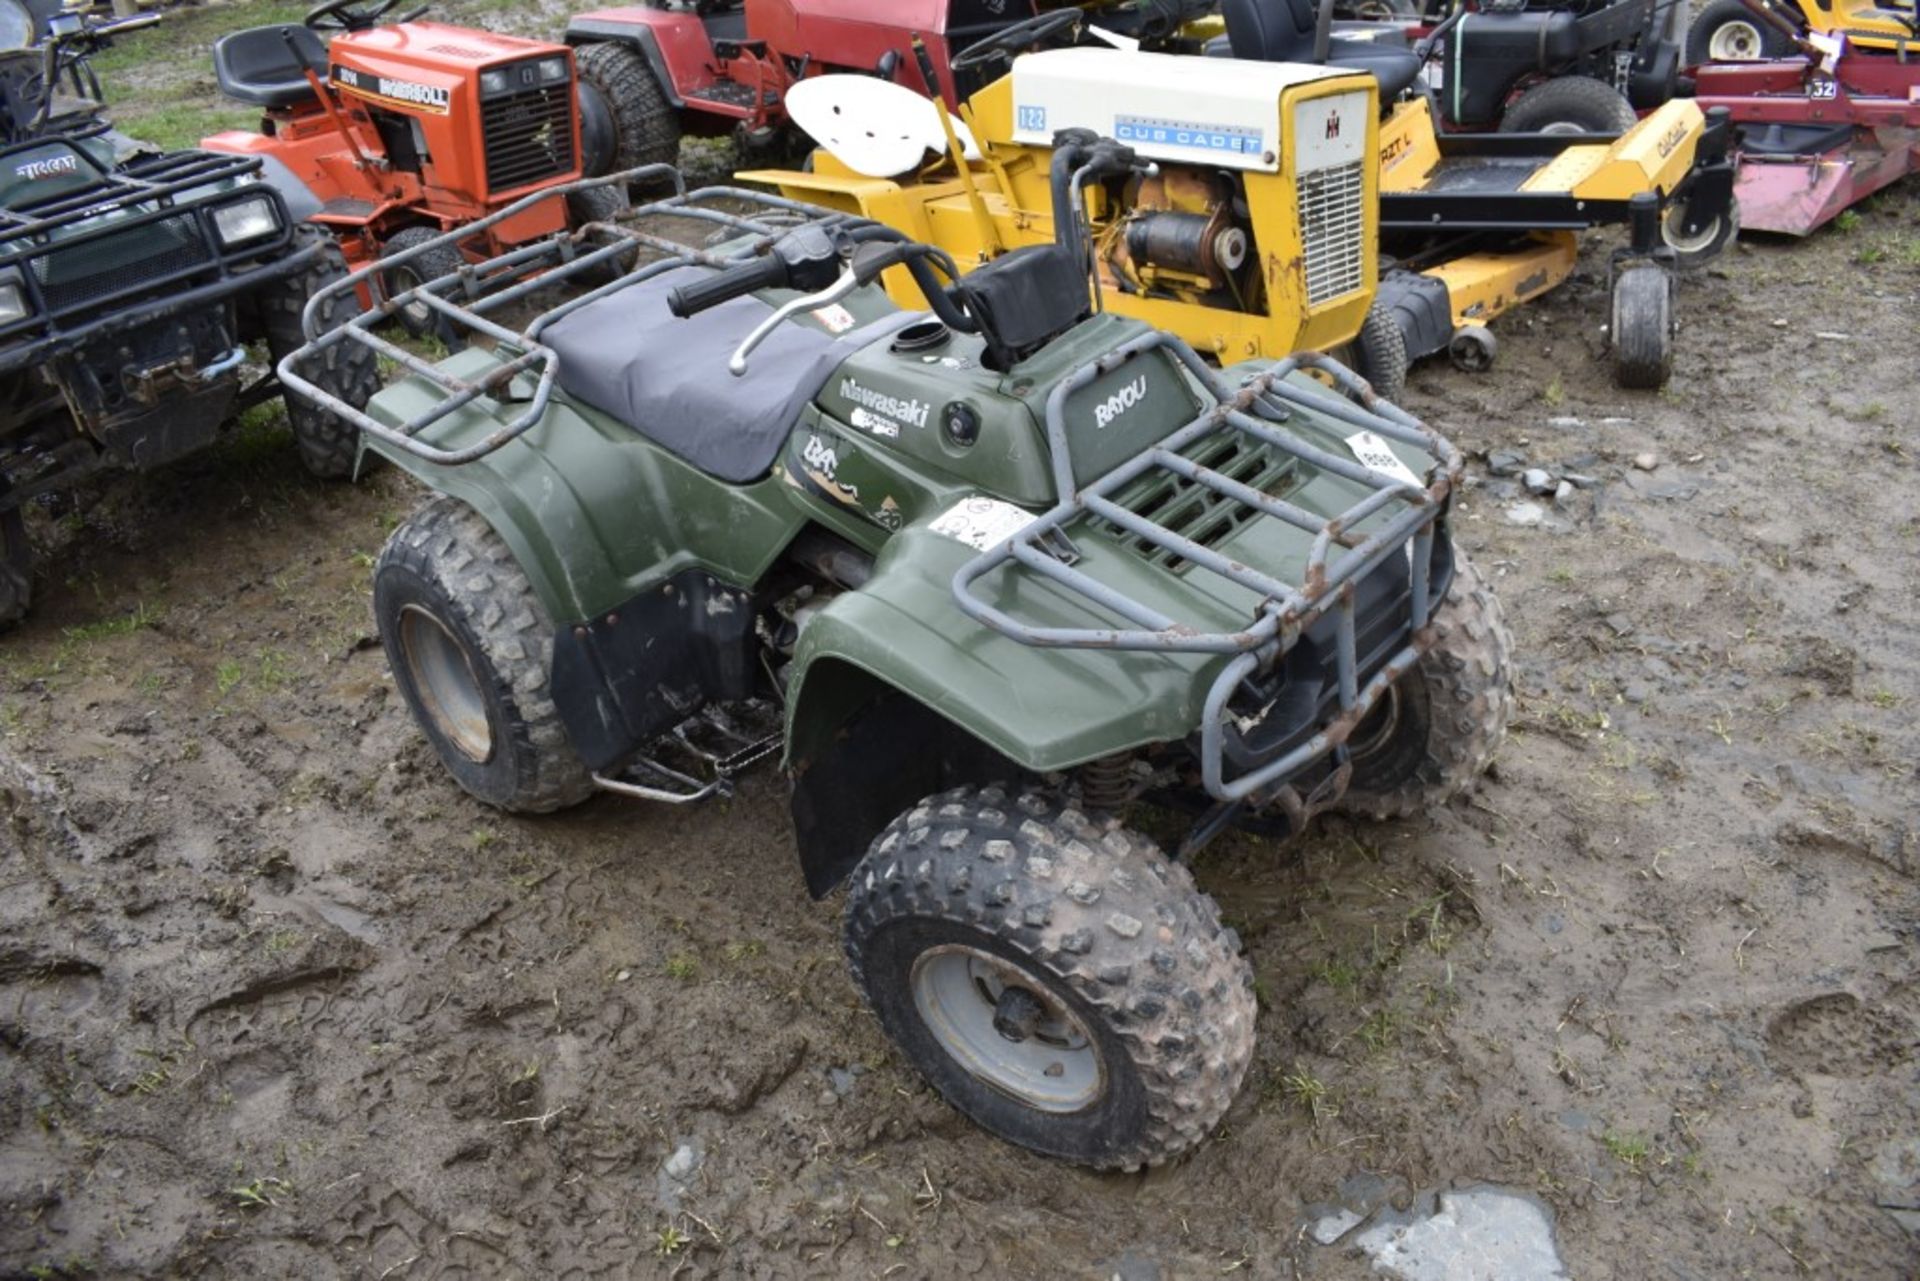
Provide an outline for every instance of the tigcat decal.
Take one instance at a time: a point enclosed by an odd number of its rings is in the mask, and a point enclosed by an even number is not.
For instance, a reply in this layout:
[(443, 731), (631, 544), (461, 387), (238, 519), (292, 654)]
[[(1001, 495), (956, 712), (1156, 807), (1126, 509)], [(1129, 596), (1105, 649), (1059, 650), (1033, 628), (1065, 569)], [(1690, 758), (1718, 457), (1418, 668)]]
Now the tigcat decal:
[(15, 176), (23, 179), (34, 180), (77, 173), (79, 167), (77, 157), (68, 153), (27, 161), (14, 167)]
[(844, 377), (838, 390), (842, 397), (896, 422), (923, 428), (927, 425), (931, 404), (914, 399), (900, 399), (860, 385), (850, 377)]
[(1096, 426), (1103, 429), (1146, 397), (1147, 375), (1142, 374), (1096, 405), (1094, 411)]

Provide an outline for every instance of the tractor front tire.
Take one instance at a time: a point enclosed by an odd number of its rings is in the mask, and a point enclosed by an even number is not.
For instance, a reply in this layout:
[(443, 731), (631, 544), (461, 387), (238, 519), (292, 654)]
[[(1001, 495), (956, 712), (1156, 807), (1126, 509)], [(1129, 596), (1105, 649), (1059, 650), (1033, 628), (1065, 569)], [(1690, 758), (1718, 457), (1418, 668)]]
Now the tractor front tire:
[(581, 802), (595, 790), (590, 773), (571, 747), (548, 688), (554, 626), (528, 578), (499, 534), (472, 508), (444, 496), (428, 503), (396, 529), (381, 552), (373, 575), (376, 624), (398, 689), (450, 773), (465, 790), (486, 803), (513, 813), (546, 813)]
[(1712, 0), (1700, 12), (1689, 27), (1686, 39), (1686, 63), (1690, 66), (1719, 62), (1743, 62), (1769, 60), (1786, 56), (1793, 52), (1792, 41), (1768, 24), (1758, 19), (1742, 0)]
[(1504, 111), (1499, 127), (1502, 133), (1569, 133), (1617, 135), (1632, 129), (1639, 119), (1627, 99), (1609, 85), (1587, 76), (1564, 76), (1536, 84), (1519, 95)]
[[(380, 272), (381, 290), (387, 299), (394, 299), (431, 281), (455, 274), (467, 263), (465, 257), (454, 244), (442, 244), (427, 250), (418, 257)], [(409, 335), (418, 338), (442, 334), (448, 325), (444, 317), (427, 304), (418, 301), (395, 312), (394, 316)], [(383, 257), (395, 256), (438, 240), (444, 233), (440, 228), (421, 225), (404, 228), (392, 235), (383, 246)]]
[(1342, 360), (1370, 384), (1376, 394), (1391, 403), (1397, 403), (1404, 395), (1409, 364), (1404, 335), (1391, 310), (1376, 303), (1368, 310), (1359, 334), (1342, 350)]
[[(0, 514), (0, 632), (10, 628), (25, 618), (31, 606), (33, 553), (26, 530), (24, 510), (19, 506)], [(0, 496), (4, 496), (8, 487), (4, 479), (0, 477)]]
[(1657, 263), (1642, 263), (1622, 269), (1615, 278), (1612, 294), (1610, 338), (1613, 347), (1615, 382), (1621, 387), (1631, 389), (1657, 389), (1665, 385), (1671, 376), (1674, 338), (1672, 274)]
[(675, 164), (678, 158), (681, 130), (679, 117), (644, 57), (631, 47), (600, 41), (579, 46), (574, 55), (583, 93), (598, 94), (614, 129), (610, 173), (652, 164)]
[(1195, 888), (1189, 871), (1113, 818), (1092, 817), (1052, 796), (995, 787), (957, 789), (927, 799), (884, 829), (851, 877), (843, 939), (854, 982), (901, 1053), (958, 1110), (1000, 1138), (1048, 1155), (1104, 1169), (1130, 1170), (1159, 1164), (1197, 1145), (1225, 1115), (1252, 1061), (1256, 1007), (1250, 969), (1212, 900)]
[(1489, 766), (1505, 734), (1513, 710), (1512, 639), (1496, 596), (1465, 553), (1455, 548), (1455, 575), (1444, 600), (1430, 621), (1436, 640), (1360, 726), (1349, 742), (1353, 775), (1338, 808), (1357, 817), (1380, 820), (1403, 818), (1463, 794)]
[[(306, 343), (301, 317), (309, 299), (348, 274), (344, 259), (334, 237), (319, 228), (305, 225), (295, 228), (293, 245), (297, 250), (319, 241), (322, 255), (308, 270), (280, 282), (258, 299), (258, 309), (270, 357), (276, 368), (281, 360)], [(359, 431), (355, 424), (283, 390), (282, 396), (301, 462), (312, 475), (326, 480), (352, 477), (358, 455)], [(301, 370), (302, 375), (327, 394), (356, 409), (363, 409), (379, 385), (374, 351), (360, 343), (346, 341), (327, 348)], [(334, 330), (362, 313), (358, 298), (351, 290), (330, 295), (317, 314), (321, 332)]]

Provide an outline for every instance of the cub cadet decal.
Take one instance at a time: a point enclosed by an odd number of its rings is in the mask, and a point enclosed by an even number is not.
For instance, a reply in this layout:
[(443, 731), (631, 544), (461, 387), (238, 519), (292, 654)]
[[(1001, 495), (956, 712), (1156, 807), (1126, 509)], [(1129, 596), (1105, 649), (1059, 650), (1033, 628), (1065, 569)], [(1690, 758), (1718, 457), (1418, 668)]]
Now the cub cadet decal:
[(913, 399), (900, 399), (860, 385), (850, 377), (844, 377), (839, 388), (840, 396), (896, 422), (922, 428), (926, 426), (931, 407), (929, 403)]
[(1146, 397), (1147, 379), (1143, 373), (1094, 406), (1094, 414), (1097, 427), (1103, 429)]
[(336, 64), (331, 68), (333, 81), (338, 87), (358, 96), (390, 105), (421, 110), (434, 114), (448, 114), (450, 107), (450, 91), (445, 88), (365, 74), (353, 68)]
[(72, 175), (78, 173), (78, 159), (73, 154), (62, 154), (28, 161), (16, 165), (13, 170), (16, 177), (35, 181), (51, 177)]
[[(1263, 135), (1259, 130), (1237, 125), (1215, 124), (1130, 116), (1115, 116), (1114, 139), (1124, 143), (1170, 146), (1243, 155), (1259, 155), (1263, 150)], [(1338, 133), (1336, 124), (1329, 138)]]
[(1657, 145), (1658, 156), (1662, 159), (1667, 158), (1685, 140), (1688, 131), (1685, 122), (1677, 123), (1665, 134), (1661, 137)]

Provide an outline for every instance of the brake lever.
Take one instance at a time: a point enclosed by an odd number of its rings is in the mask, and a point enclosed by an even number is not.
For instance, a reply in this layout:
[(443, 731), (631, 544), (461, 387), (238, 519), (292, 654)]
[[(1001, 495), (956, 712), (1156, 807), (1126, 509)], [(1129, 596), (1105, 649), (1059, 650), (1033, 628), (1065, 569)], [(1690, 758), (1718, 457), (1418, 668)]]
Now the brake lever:
[(839, 302), (860, 287), (863, 282), (850, 267), (844, 270), (833, 284), (818, 292), (798, 297), (781, 306), (765, 319), (739, 344), (728, 361), (728, 371), (736, 378), (747, 373), (749, 355), (783, 323), (802, 311), (811, 311)]

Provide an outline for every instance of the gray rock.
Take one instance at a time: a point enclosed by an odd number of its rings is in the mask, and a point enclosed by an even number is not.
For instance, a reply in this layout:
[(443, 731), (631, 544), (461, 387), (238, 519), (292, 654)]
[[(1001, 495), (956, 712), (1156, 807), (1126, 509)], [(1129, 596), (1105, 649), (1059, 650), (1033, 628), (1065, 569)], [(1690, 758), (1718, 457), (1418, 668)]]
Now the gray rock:
[(1498, 502), (1509, 502), (1521, 497), (1522, 491), (1518, 484), (1509, 480), (1491, 480), (1484, 483), (1484, 488), (1490, 498)]
[(835, 1094), (843, 1098), (851, 1093), (855, 1086), (855, 1075), (851, 1070), (834, 1067), (828, 1067), (827, 1072), (828, 1079)]
[(690, 1180), (701, 1164), (702, 1154), (696, 1145), (690, 1142), (679, 1145), (662, 1166), (662, 1171), (668, 1178), (683, 1184)]
[(1523, 502), (1514, 505), (1506, 509), (1505, 518), (1511, 524), (1523, 527), (1533, 527), (1541, 525), (1546, 515), (1545, 509), (1537, 503)]
[(1623, 689), (1623, 697), (1628, 703), (1638, 705), (1646, 702), (1650, 698), (1652, 693), (1651, 689), (1645, 682), (1634, 680), (1626, 683)]
[(1526, 468), (1528, 460), (1525, 454), (1516, 450), (1493, 450), (1487, 456), (1487, 465), (1489, 473), (1495, 476), (1516, 476)]
[(1310, 1235), (1322, 1246), (1332, 1245), (1354, 1227), (1363, 1221), (1363, 1216), (1343, 1208), (1338, 1208), (1314, 1221), (1309, 1228)]
[(1567, 1274), (1557, 1250), (1550, 1212), (1533, 1198), (1496, 1188), (1484, 1187), (1440, 1193), (1434, 1213), (1383, 1213), (1352, 1242), (1372, 1258), (1374, 1270), (1407, 1281), (1461, 1281), (1466, 1278), (1528, 1278), (1532, 1281), (1566, 1281)]
[(1633, 631), (1634, 625), (1631, 619), (1623, 613), (1616, 613), (1605, 617), (1604, 622), (1615, 634), (1624, 637)]
[(1694, 498), (1699, 492), (1698, 486), (1684, 482), (1667, 482), (1648, 486), (1644, 492), (1648, 497), (1670, 501), (1685, 501)]
[(1581, 489), (1590, 489), (1599, 485), (1599, 478), (1586, 474), (1569, 472), (1564, 475), (1563, 479), (1574, 486)]
[(1584, 420), (1577, 417), (1561, 416), (1559, 417), (1551, 417), (1546, 420), (1547, 426), (1558, 429), (1577, 429), (1585, 426)]
[(1553, 491), (1555, 487), (1555, 479), (1551, 474), (1543, 469), (1533, 468), (1525, 471), (1522, 476), (1522, 483), (1533, 494), (1545, 494)]
[(1575, 488), (1571, 482), (1563, 479), (1557, 485), (1554, 492), (1555, 503), (1564, 504), (1569, 501), (1575, 492)]
[(1644, 452), (1635, 455), (1631, 461), (1633, 466), (1639, 470), (1651, 472), (1659, 466), (1659, 459), (1654, 453)]

